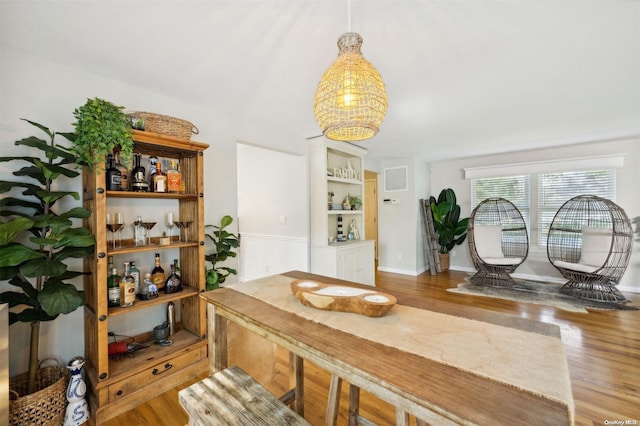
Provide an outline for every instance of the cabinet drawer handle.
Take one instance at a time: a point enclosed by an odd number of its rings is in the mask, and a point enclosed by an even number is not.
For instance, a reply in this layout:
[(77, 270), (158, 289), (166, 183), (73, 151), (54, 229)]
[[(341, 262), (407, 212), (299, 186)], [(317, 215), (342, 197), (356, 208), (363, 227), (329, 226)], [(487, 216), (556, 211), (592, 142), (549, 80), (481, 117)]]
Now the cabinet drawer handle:
[(158, 375), (163, 373), (167, 371), (172, 368), (172, 364), (168, 363), (167, 362), (164, 366), (164, 370), (160, 371), (156, 368), (153, 369), (152, 372), (153, 375)]

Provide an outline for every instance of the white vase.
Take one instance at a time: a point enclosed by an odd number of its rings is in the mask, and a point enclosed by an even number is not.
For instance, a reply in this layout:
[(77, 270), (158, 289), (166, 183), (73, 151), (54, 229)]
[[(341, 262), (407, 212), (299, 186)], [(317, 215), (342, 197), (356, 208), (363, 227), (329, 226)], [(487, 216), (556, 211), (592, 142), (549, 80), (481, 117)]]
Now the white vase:
[(81, 373), (86, 360), (82, 357), (78, 356), (71, 359), (67, 365), (71, 374), (68, 385), (66, 395), (68, 402), (66, 409), (63, 426), (78, 426), (83, 424), (89, 420), (90, 416), (89, 407), (85, 398), (86, 390), (86, 385)]

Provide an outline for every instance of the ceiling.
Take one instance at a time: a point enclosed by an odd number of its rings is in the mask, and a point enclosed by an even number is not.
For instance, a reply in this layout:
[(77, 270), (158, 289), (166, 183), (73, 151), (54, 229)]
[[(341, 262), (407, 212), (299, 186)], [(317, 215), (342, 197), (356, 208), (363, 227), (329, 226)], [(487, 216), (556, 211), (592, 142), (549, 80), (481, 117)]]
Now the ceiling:
[(189, 102), (251, 123), (283, 129), (285, 143), (297, 143), (320, 132), (313, 114), (313, 98), (318, 81), (337, 55), (337, 37), (350, 29), (363, 35), (363, 55), (377, 68), (385, 82), (390, 105), (379, 134), (361, 144), (374, 159), (417, 157), (432, 161), (638, 135), (640, 131), (640, 2), (633, 0), (468, 0), (462, 1), (350, 0), (350, 23), (347, 0), (110, 1), (0, 0), (0, 44)]

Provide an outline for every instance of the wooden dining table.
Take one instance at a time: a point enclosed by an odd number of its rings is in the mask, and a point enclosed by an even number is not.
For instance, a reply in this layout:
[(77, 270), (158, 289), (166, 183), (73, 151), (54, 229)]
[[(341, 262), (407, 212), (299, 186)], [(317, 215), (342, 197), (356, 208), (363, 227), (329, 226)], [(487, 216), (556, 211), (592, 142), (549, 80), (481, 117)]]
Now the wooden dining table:
[[(304, 410), (303, 361), (307, 360), (348, 382), (396, 407), (396, 423), (402, 425), (407, 424), (408, 414), (431, 424), (526, 425), (554, 425), (573, 424), (573, 401), (569, 384), (567, 390), (568, 371), (558, 326), (518, 317), (412, 295), (398, 291), (390, 292), (398, 301), (390, 311), (384, 327), (381, 319), (341, 312), (321, 312), (332, 321), (319, 320), (313, 316), (315, 308), (301, 305), (292, 295), (285, 295), (289, 282), (299, 279), (376, 290), (372, 287), (298, 271), (292, 271), (255, 281), (254, 287), (262, 291), (263, 295), (252, 295), (245, 283), (205, 292), (200, 296), (208, 303), (209, 321), (210, 364), (214, 373), (227, 367), (227, 325), (230, 320), (290, 352), (295, 382), (290, 395), (296, 411), (302, 415)], [(458, 328), (462, 325), (477, 329), (509, 333), (509, 343), (496, 348), (492, 343), (469, 343), (468, 353), (462, 357), (448, 354), (448, 345), (434, 348), (443, 334), (455, 337), (457, 330), (447, 330), (449, 321)], [(496, 365), (487, 367), (492, 371), (499, 371), (495, 377), (467, 365), (469, 360), (494, 357)], [(555, 361), (542, 372), (532, 370), (538, 360), (532, 355), (539, 351), (539, 341), (544, 341), (546, 354), (535, 355), (539, 358), (552, 357)], [(529, 373), (560, 383), (546, 395), (545, 383), (529, 387), (526, 380)], [(433, 338), (414, 337), (403, 338), (400, 330), (435, 330)], [(382, 328), (398, 331), (397, 342), (376, 339), (376, 330)], [(264, 298), (265, 291), (281, 294), (287, 305), (281, 306)], [(416, 320), (424, 319), (422, 313), (443, 320), (438, 324), (415, 324)], [(502, 374), (502, 361), (518, 379), (511, 382), (511, 373)], [(344, 323), (361, 324), (355, 329), (341, 329)], [(510, 356), (511, 344), (520, 351), (517, 356)], [(370, 329), (369, 334), (359, 332), (361, 328)]]

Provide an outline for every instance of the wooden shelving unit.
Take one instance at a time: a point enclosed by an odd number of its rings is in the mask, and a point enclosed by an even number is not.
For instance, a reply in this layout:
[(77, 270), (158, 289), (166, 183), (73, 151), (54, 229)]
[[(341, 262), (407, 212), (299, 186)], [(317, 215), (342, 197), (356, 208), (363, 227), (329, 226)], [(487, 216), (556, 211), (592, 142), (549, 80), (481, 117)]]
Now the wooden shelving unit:
[[(179, 160), (185, 182), (185, 194), (164, 194), (105, 190), (105, 173), (85, 170), (83, 174), (83, 206), (93, 213), (83, 224), (96, 235), (96, 252), (94, 257), (85, 260), (85, 270), (91, 273), (86, 277), (84, 288), (86, 299), (84, 310), (86, 372), (91, 413), (96, 424), (100, 424), (206, 371), (208, 367), (207, 353), (206, 308), (198, 296), (205, 289), (204, 232), (203, 152), (209, 147), (203, 143), (178, 139), (146, 132), (134, 131), (134, 152)], [(173, 294), (162, 294), (156, 299), (145, 301), (137, 300), (134, 306), (126, 308), (109, 308), (107, 298), (108, 256), (162, 251), (178, 250), (184, 290)], [(152, 238), (149, 246), (135, 246), (132, 241), (123, 241), (122, 247), (112, 248), (106, 230), (106, 211), (110, 200), (127, 199), (135, 206), (144, 211), (146, 200), (164, 200), (178, 204), (180, 219), (193, 222), (185, 232), (186, 241), (179, 242), (175, 236), (168, 245), (158, 245), (158, 238)], [(179, 304), (180, 318), (176, 333), (171, 336), (172, 346), (154, 345), (151, 331), (133, 336), (136, 342), (151, 344), (133, 357), (110, 359), (108, 353), (110, 319), (139, 312), (168, 303)]]

